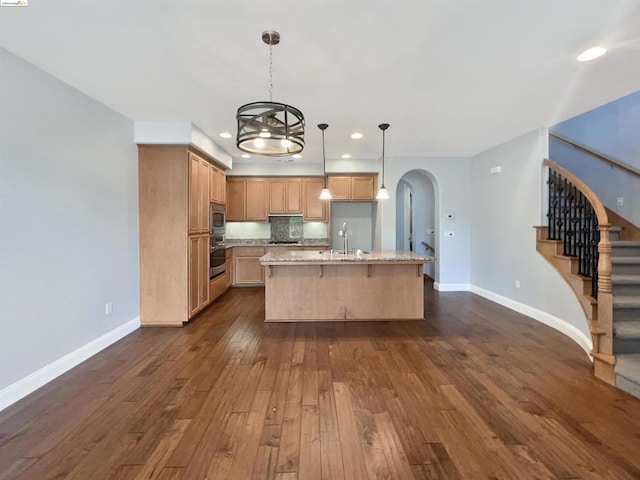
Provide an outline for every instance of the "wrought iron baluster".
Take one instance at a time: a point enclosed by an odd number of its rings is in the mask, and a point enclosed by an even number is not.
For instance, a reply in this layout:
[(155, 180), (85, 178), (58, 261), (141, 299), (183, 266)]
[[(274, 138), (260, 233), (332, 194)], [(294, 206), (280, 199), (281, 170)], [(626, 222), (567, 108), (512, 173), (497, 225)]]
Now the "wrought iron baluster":
[(579, 274), (592, 278), (592, 296), (597, 297), (598, 281), (598, 244), (600, 240), (600, 235), (597, 217), (593, 208), (585, 196), (579, 189), (557, 172), (550, 170), (548, 180), (548, 239), (563, 241), (563, 255), (577, 257)]

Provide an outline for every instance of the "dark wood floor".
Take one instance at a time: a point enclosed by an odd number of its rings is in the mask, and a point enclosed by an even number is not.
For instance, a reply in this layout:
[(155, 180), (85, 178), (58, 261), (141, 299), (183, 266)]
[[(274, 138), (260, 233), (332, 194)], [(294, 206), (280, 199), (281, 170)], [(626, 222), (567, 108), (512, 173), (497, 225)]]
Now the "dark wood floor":
[(264, 294), (263, 289), (235, 289), (183, 329), (140, 329), (0, 414), (0, 479), (43, 479), (263, 479), (455, 478), (466, 479), (640, 479), (640, 401), (593, 378), (585, 352), (564, 336), (528, 318), (469, 293), (435, 293), (426, 288), (426, 321), (361, 323), (263, 324)]

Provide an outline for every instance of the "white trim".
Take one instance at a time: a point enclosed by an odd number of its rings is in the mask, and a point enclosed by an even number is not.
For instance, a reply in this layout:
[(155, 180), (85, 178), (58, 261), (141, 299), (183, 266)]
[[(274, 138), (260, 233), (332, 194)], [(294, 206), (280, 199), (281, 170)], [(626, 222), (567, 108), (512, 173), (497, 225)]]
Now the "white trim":
[(66, 372), (140, 327), (140, 318), (137, 317), (120, 326), (59, 359), (51, 363), (22, 379), (12, 384), (0, 391), (0, 412), (4, 409), (43, 386), (52, 380)]
[(463, 291), (470, 291), (471, 286), (468, 284), (443, 284), (438, 282), (434, 282), (434, 289), (440, 291), (444, 292)]
[(573, 325), (560, 318), (543, 311), (476, 286), (471, 284), (470, 291), (489, 300), (504, 306), (538, 321), (562, 333), (567, 336), (580, 346), (585, 352), (592, 362), (590, 354), (593, 347), (591, 339)]

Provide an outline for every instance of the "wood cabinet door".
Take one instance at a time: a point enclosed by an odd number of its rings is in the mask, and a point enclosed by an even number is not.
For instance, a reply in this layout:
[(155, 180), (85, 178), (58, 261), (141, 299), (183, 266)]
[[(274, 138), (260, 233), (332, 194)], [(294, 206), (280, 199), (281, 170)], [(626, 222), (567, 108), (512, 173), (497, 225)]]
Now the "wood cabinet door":
[(333, 200), (351, 200), (351, 176), (328, 176), (328, 187), (331, 193)]
[(218, 194), (217, 198), (218, 203), (225, 204), (226, 202), (226, 173), (222, 170), (217, 170), (216, 174), (218, 187)]
[(302, 205), (302, 180), (299, 178), (289, 178), (285, 180), (286, 186), (285, 193), (286, 191), (286, 213), (302, 213), (303, 210)]
[(188, 205), (188, 228), (190, 234), (199, 233), (201, 229), (201, 215), (199, 206), (200, 204), (200, 183), (199, 179), (200, 171), (200, 159), (196, 156), (190, 153), (188, 163), (189, 167), (188, 182), (188, 190), (189, 194)]
[(218, 167), (211, 166), (210, 181), (210, 202), (224, 204), (226, 199), (226, 176), (225, 172), (217, 168)]
[(199, 266), (200, 262), (200, 240), (198, 236), (190, 236), (188, 243), (188, 303), (189, 319), (201, 309), (200, 297), (201, 295), (199, 278), (200, 270)]
[(303, 204), (304, 208), (303, 215), (304, 220), (309, 221), (326, 221), (327, 204), (328, 200), (320, 200), (319, 196), (325, 181), (321, 178), (305, 178), (303, 182)]
[(210, 254), (209, 256), (210, 249), (209, 234), (199, 237), (199, 249), (200, 253), (198, 261), (199, 271), (199, 284), (198, 286), (200, 290), (200, 308), (203, 308), (208, 305), (210, 301), (209, 282)]
[(209, 233), (209, 216), (210, 194), (209, 187), (210, 189), (210, 173), (211, 167), (209, 163), (202, 159), (201, 158), (199, 168), (199, 176), (198, 180), (200, 185), (199, 190), (199, 204), (198, 206), (200, 219), (199, 224), (200, 228), (199, 233)]
[(209, 182), (210, 194), (210, 202), (213, 203), (218, 202), (219, 196), (220, 196), (219, 191), (218, 169), (212, 166), (210, 170)]
[(361, 176), (353, 176), (351, 179), (351, 196), (352, 200), (367, 200), (371, 201), (375, 199), (376, 192), (375, 191), (375, 179), (373, 175), (365, 175)]
[(246, 178), (246, 198), (245, 217), (247, 221), (266, 221), (268, 218), (268, 202), (267, 193), (268, 189), (267, 180), (263, 178)]
[(259, 257), (241, 257), (237, 256), (235, 259), (234, 271), (235, 277), (235, 283), (239, 285), (248, 284), (264, 284), (264, 270), (259, 261)]
[(279, 178), (274, 178), (269, 180), (269, 213), (276, 214), (282, 214), (286, 212), (286, 185), (285, 179)]
[(245, 209), (246, 197), (246, 179), (242, 178), (227, 178), (227, 214), (226, 221), (245, 221), (246, 217)]

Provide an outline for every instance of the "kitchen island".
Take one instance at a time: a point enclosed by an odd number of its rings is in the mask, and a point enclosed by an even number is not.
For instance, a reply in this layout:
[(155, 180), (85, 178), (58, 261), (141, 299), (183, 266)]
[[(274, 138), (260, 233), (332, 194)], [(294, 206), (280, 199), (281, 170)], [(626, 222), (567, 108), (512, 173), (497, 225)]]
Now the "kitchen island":
[(268, 253), (260, 258), (260, 263), (265, 266), (265, 322), (353, 321), (374, 320), (419, 320), (424, 318), (424, 291), (423, 264), (436, 261), (434, 257), (403, 251), (351, 253), (324, 251), (287, 251)]

